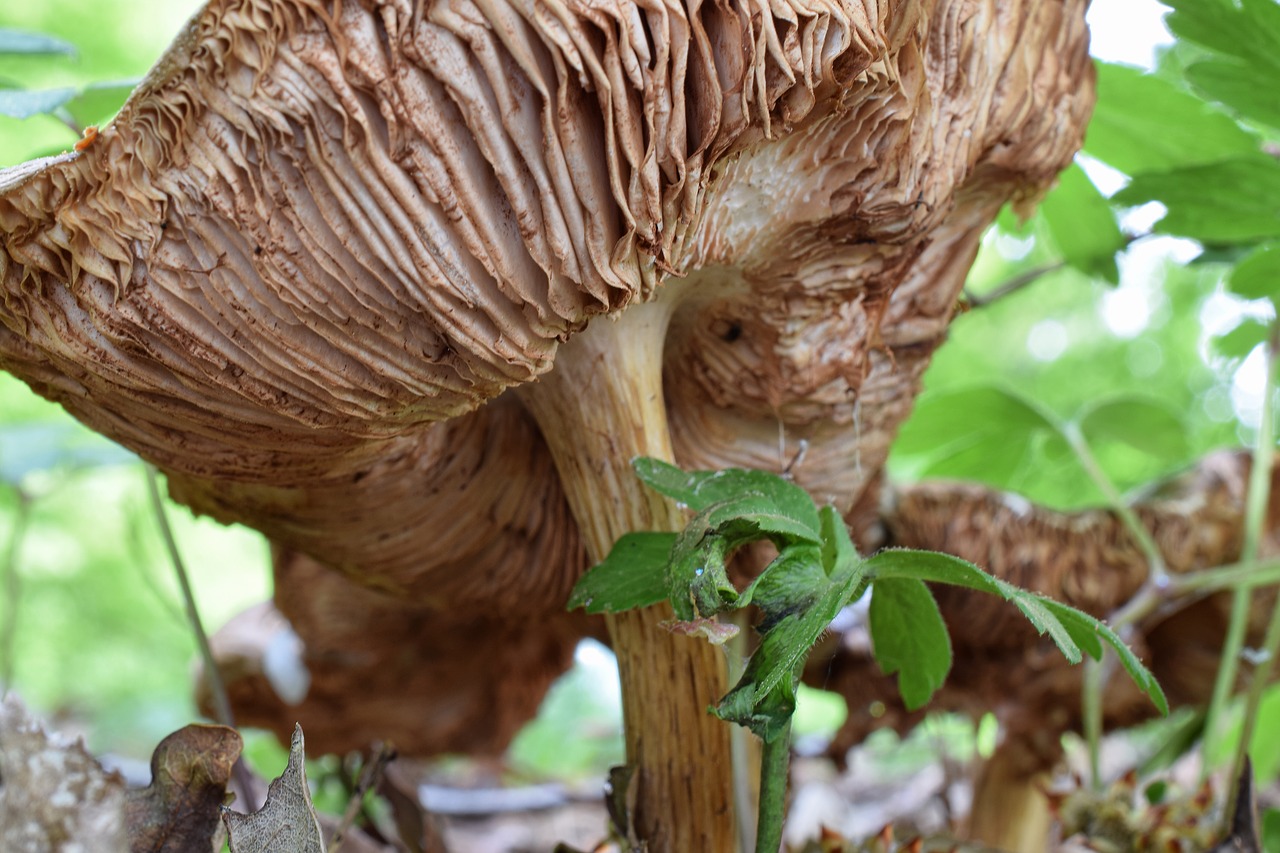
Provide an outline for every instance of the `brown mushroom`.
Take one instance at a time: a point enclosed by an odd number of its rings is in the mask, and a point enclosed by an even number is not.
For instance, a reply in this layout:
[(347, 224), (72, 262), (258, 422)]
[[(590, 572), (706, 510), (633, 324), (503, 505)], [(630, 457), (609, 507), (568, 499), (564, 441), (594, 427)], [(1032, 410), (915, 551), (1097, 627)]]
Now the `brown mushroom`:
[[(641, 490), (628, 465), (640, 453), (698, 466), (783, 466), (802, 440), (810, 449), (797, 479), (846, 513), (875, 503), (868, 491), (945, 327), (982, 231), (1005, 201), (1032, 202), (1077, 150), (1093, 96), (1082, 0), (772, 3), (560, 2), (211, 0), (115, 119), (86, 150), (0, 172), (0, 365), (168, 472), (176, 496), (222, 519), (245, 521), (364, 585), (452, 615), (549, 615), (581, 568), (627, 530), (680, 526), (678, 508)], [(640, 767), (638, 829), (654, 851), (726, 851), (734, 845), (726, 728), (703, 712), (725, 687), (721, 661), (706, 644), (666, 634), (661, 607), (610, 620), (622, 674), (630, 760)]]

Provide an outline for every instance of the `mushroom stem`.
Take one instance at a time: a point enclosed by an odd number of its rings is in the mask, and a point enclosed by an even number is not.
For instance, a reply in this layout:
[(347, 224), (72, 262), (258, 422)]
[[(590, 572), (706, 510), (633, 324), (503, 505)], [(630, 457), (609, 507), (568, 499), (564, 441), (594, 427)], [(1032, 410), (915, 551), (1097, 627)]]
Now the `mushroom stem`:
[[(684, 527), (683, 515), (673, 503), (643, 486), (630, 467), (633, 458), (643, 455), (673, 460), (662, 386), (663, 345), (672, 307), (669, 289), (656, 301), (630, 307), (616, 319), (600, 318), (560, 348), (553, 371), (519, 392), (545, 433), (590, 558), (601, 561), (621, 534), (639, 530), (675, 531)], [(726, 665), (720, 652), (701, 640), (673, 635), (660, 625), (674, 614), (665, 605), (611, 616), (608, 624), (620, 671), (628, 760), (637, 770), (638, 796), (630, 824), (651, 853), (728, 853), (736, 848), (729, 727), (706, 712), (727, 690)]]

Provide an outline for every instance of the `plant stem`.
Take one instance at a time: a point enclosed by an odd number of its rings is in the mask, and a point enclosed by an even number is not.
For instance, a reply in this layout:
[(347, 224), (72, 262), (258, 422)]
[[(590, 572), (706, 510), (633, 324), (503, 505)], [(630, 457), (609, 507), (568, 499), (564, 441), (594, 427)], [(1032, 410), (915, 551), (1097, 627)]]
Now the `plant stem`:
[(1086, 474), (1103, 495), (1109, 509), (1115, 512), (1147, 560), (1149, 571), (1149, 581), (1158, 587), (1165, 587), (1169, 582), (1169, 573), (1163, 556), (1150, 533), (1097, 461), (1083, 435), (1075, 424), (1068, 424), (1064, 430), (1064, 434)]
[(148, 465), (146, 469), (149, 498), (164, 543), (179, 584), (188, 621), (196, 640), (213, 695), (215, 712), (219, 723), (231, 727), (235, 725), (228, 696), (217, 667), (199, 614), (187, 571), (168, 520), (158, 483), (158, 475), (154, 466)]
[(1089, 781), (1092, 789), (1100, 791), (1102, 783), (1100, 758), (1103, 715), (1103, 705), (1102, 696), (1105, 673), (1102, 661), (1086, 657), (1082, 679), (1082, 730), (1087, 746), (1089, 769)]
[[(1148, 575), (1144, 585), (1158, 591), (1166, 589), (1169, 584), (1169, 573), (1162, 554), (1151, 535), (1098, 462), (1078, 426), (1072, 422), (1062, 427), (1062, 433), (1086, 474), (1103, 495), (1109, 507), (1121, 520), (1126, 529), (1147, 559)], [(1082, 684), (1082, 726), (1088, 747), (1091, 785), (1097, 790), (1101, 787), (1100, 753), (1104, 711), (1103, 696), (1105, 683), (1112, 668), (1106, 665), (1108, 658), (1106, 653), (1099, 661), (1086, 661)]]
[(1037, 281), (1044, 276), (1060, 270), (1066, 267), (1066, 262), (1060, 260), (1026, 270), (1011, 277), (984, 294), (978, 295), (965, 291), (964, 296), (971, 309), (975, 309), (987, 306), (1021, 290)]
[[(1257, 558), (1268, 505), (1275, 443), (1273, 401), (1277, 377), (1277, 335), (1280, 326), (1273, 322), (1265, 349), (1266, 367), (1262, 406), (1253, 454), (1245, 513), (1244, 535), (1240, 561), (1249, 564)], [(1252, 589), (1241, 585), (1234, 590), (1230, 620), (1206, 721), (1204, 750), (1207, 756), (1221, 735), (1226, 704), (1235, 686), (1237, 672), (1248, 624)], [(1251, 689), (1241, 739), (1234, 758), (1229, 779), (1236, 780), (1256, 722), (1257, 702)], [(1254, 675), (1258, 701), (1271, 669), (1270, 659), (1262, 661)], [(1280, 630), (1278, 609), (1268, 630), (1266, 642), (1280, 644), (1280, 639), (1272, 640), (1273, 629)], [(1202, 763), (1202, 775), (1207, 774), (1208, 762)], [(1277, 649), (1272, 645), (1267, 647), (1273, 657)], [(1229, 807), (1224, 813), (1232, 813)]]
[(758, 817), (755, 853), (778, 853), (781, 847), (786, 805), (786, 794), (789, 776), (791, 718), (788, 718), (780, 733), (771, 741), (763, 742)]
[[(1273, 322), (1266, 346), (1267, 365), (1262, 407), (1250, 476), (1242, 554), (1242, 560), (1254, 560), (1259, 550), (1269, 503), (1275, 440), (1273, 398), (1277, 382), (1277, 363), (1280, 359), (1280, 323)], [(1239, 788), (1235, 783), (1245, 768), (1249, 746), (1256, 727), (1260, 704), (1274, 668), (1274, 658), (1280, 651), (1280, 601), (1276, 602), (1265, 634), (1261, 659), (1255, 667), (1246, 700), (1242, 729), (1230, 769), (1228, 796), (1224, 810), (1224, 827), (1229, 826)], [(1230, 632), (1239, 635), (1242, 644), (1249, 615), (1251, 591), (1239, 587), (1234, 594)], [(1212, 716), (1212, 707), (1208, 723), (1222, 725)], [(1206, 734), (1211, 735), (1215, 729), (1206, 727)], [(1219, 684), (1215, 681), (1215, 698)]]
[(31, 498), (19, 488), (15, 490), (17, 500), (13, 525), (4, 563), (5, 602), (3, 624), (3, 633), (0, 637), (0, 662), (3, 668), (0, 672), (0, 698), (7, 695), (12, 686), (16, 664), (16, 633), (18, 610), (21, 588), (21, 579), (18, 566), (21, 548), (29, 524), (31, 512)]
[[(149, 499), (163, 540), (181, 590), (187, 619), (195, 637), (213, 697), (215, 712), (219, 723), (231, 728), (235, 727), (234, 717), (224, 682), (214, 659), (209, 641), (200, 618), (187, 570), (168, 519), (158, 482), (158, 473), (154, 466), (147, 464), (146, 468)], [(259, 787), (241, 755), (234, 763), (231, 773), (250, 809), (258, 807)]]

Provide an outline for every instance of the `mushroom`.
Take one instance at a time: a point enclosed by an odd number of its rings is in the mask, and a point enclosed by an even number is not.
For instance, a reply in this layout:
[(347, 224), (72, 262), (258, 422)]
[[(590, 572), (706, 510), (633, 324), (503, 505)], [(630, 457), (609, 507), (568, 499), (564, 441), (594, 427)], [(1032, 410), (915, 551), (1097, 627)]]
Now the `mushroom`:
[[(783, 467), (803, 441), (810, 449), (796, 479), (851, 517), (873, 505), (876, 475), (947, 324), (982, 231), (1006, 201), (1032, 204), (1077, 150), (1093, 98), (1083, 0), (972, 0), (747, 3), (569, 2), (210, 0), (118, 115), (84, 150), (0, 171), (0, 366), (168, 472), (174, 496), (220, 519), (242, 521), (367, 587), (458, 618), (542, 619), (562, 604), (574, 576), (628, 530), (680, 527), (680, 509), (642, 489), (628, 466), (641, 453), (695, 466)], [(721, 659), (705, 644), (664, 632), (665, 609), (615, 616), (608, 624), (622, 673), (629, 760), (639, 768), (635, 828), (653, 851), (726, 851), (734, 845), (727, 728), (703, 712), (726, 687)]]

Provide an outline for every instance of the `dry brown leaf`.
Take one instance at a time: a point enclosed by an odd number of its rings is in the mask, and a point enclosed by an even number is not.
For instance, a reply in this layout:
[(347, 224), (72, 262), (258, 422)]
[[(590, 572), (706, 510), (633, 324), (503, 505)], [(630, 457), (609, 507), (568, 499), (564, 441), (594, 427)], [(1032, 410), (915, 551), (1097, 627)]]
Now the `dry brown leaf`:
[(223, 820), (228, 830), (231, 853), (326, 853), (319, 822), (311, 800), (304, 769), (304, 738), (301, 726), (295, 726), (288, 762), (284, 773), (269, 785), (266, 802), (261, 810), (247, 815), (224, 808)]
[(122, 853), (126, 850), (124, 823), (124, 785), (118, 776), (106, 773), (78, 740), (73, 742), (45, 731), (16, 698), (9, 697), (0, 706), (0, 850), (10, 853)]
[(131, 853), (184, 853), (188, 851), (209, 849), (218, 826), (231, 770), (242, 749), (242, 737), (234, 730), (225, 726), (191, 724), (166, 737), (155, 749), (151, 761), (152, 780), (148, 788), (128, 792), (125, 810)]

